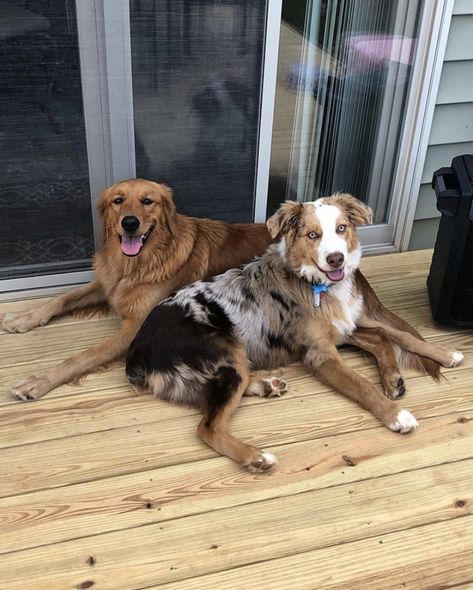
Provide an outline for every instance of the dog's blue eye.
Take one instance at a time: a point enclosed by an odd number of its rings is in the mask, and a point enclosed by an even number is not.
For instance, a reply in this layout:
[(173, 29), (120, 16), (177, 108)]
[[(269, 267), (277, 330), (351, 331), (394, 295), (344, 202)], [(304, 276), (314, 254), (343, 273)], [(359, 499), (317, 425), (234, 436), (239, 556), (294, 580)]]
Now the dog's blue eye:
[(149, 198), (145, 198), (142, 200), (142, 204), (147, 205), (149, 205), (153, 203), (153, 201)]
[(124, 200), (123, 197), (116, 197), (112, 202), (117, 205), (122, 204)]
[(319, 237), (318, 233), (314, 231), (312, 231), (308, 233), (309, 240), (310, 239), (315, 239)]
[(339, 233), (344, 233), (346, 229), (346, 225), (343, 224), (338, 226), (337, 231)]

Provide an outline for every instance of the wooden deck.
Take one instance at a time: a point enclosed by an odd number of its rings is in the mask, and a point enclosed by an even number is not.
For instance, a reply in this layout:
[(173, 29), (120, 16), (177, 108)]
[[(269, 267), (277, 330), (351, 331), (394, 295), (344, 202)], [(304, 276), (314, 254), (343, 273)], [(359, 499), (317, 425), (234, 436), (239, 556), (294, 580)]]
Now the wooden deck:
[[(422, 427), (406, 437), (388, 431), (362, 409), (328, 389), (297, 366), (284, 370), (292, 389), (285, 398), (271, 400), (245, 399), (233, 422), (234, 433), (278, 455), (280, 463), (275, 474), (254, 476), (207, 448), (194, 434), (199, 418), (195, 412), (131, 394), (121, 367), (91, 376), (80, 386), (63, 386), (39, 402), (23, 405), (9, 398), (9, 387), (20, 377), (62, 359), (111, 333), (118, 324), (115, 318), (63, 319), (25, 335), (0, 334), (0, 447), (0, 586), (1, 590), (134, 589), (198, 590), (202, 589), (346, 589), (355, 590), (473, 588), (473, 340), (471, 331), (445, 330), (433, 325), (427, 301), (425, 283), (430, 257), (429, 251), (367, 258), (362, 266), (384, 303), (420, 329), (428, 339), (453, 346), (466, 353), (464, 366), (443, 372), (446, 378), (437, 385), (427, 377), (408, 375), (405, 407), (414, 412)], [(348, 349), (342, 353), (347, 362), (372, 381), (380, 382), (372, 360)], [(0, 311), (36, 305), (37, 300), (0, 304)]]

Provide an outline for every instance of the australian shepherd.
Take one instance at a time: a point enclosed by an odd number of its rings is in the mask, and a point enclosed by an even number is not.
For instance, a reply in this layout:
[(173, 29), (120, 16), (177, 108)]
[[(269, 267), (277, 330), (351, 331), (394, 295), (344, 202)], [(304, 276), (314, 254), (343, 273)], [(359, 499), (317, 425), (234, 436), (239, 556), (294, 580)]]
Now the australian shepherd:
[[(183, 288), (156, 307), (145, 321), (131, 345), (127, 360), (126, 370), (129, 381), (136, 389), (151, 392), (160, 398), (201, 408), (204, 414), (198, 429), (199, 436), (212, 448), (254, 472), (269, 471), (277, 462), (276, 457), (233, 437), (229, 432), (229, 420), (243, 395), (279, 395), (286, 387), (280, 379), (261, 379), (251, 371), (278, 367), (299, 359), (325, 383), (357, 402), (393, 431), (406, 433), (418, 427), (415, 417), (394, 399), (406, 391), (399, 366), (415, 367), (438, 378), (440, 365), (450, 367), (462, 362), (463, 354), (424, 341), (414, 329), (382, 306), (358, 270), (361, 252), (355, 226), (371, 222), (371, 209), (348, 194), (338, 194), (309, 203), (287, 202), (266, 222), (271, 236), (279, 241), (268, 248), (264, 255), (243, 267)], [(349, 342), (376, 355), (383, 379), (384, 394), (346, 365), (338, 353), (337, 346)]]

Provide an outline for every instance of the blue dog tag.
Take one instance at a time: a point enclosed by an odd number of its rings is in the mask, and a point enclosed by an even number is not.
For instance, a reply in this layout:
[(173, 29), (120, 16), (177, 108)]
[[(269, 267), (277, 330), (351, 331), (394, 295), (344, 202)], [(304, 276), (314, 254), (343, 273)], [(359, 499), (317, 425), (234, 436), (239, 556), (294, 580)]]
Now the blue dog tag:
[(326, 284), (320, 283), (321, 284), (316, 284), (312, 285), (313, 292), (314, 296), (314, 303), (315, 307), (319, 307), (320, 305), (321, 300), (321, 296), (328, 291), (328, 288)]

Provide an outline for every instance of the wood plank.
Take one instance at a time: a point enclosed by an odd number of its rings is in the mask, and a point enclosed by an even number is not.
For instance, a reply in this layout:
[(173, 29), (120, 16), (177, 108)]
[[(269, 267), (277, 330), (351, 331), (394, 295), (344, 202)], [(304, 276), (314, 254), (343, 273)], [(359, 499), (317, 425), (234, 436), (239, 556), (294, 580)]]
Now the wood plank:
[(41, 361), (46, 361), (53, 364), (67, 357), (100, 343), (118, 329), (119, 323), (116, 318), (104, 318), (99, 322), (87, 322), (85, 326), (80, 322), (68, 325), (46, 326), (21, 334), (4, 333), (0, 339), (2, 355), (2, 366), (8, 366), (15, 364), (30, 364), (32, 358)]
[[(107, 430), (148, 423), (159, 423), (173, 418), (199, 414), (197, 410), (191, 410), (157, 400), (148, 395), (137, 396), (132, 393), (125, 379), (124, 372), (120, 369), (119, 374), (120, 386), (115, 386), (108, 394), (88, 388), (81, 394), (81, 388), (74, 388), (78, 393), (63, 398), (49, 397), (32, 404), (14, 403), (0, 413), (0, 448), (4, 448)], [(449, 379), (441, 384), (445, 389), (445, 395), (449, 396), (452, 389), (457, 393), (467, 390), (470, 377), (469, 370), (473, 369), (473, 340), (469, 334), (458, 336), (441, 335), (431, 340), (446, 346), (454, 345), (467, 355), (463, 366), (453, 369), (445, 369), (443, 373)], [(273, 372), (286, 378), (290, 389), (287, 400), (330, 392), (331, 388), (324, 385), (299, 364)], [(380, 385), (379, 372), (373, 360), (355, 349), (347, 349), (341, 352), (344, 359), (356, 372), (375, 384)], [(425, 387), (430, 387), (430, 378), (419, 375), (411, 371), (405, 371), (407, 392), (421, 396)], [(244, 397), (241, 402), (241, 407), (265, 405), (274, 403), (279, 404), (280, 400), (266, 400)]]
[[(365, 590), (387, 590), (408, 589), (419, 590), (449, 588), (473, 578), (473, 565), (471, 559), (473, 548), (473, 517), (469, 516), (451, 521), (443, 522), (346, 544), (272, 560), (215, 574), (193, 578), (159, 586), (161, 590), (195, 590), (211, 588), (224, 588), (228, 590), (241, 590), (245, 588), (270, 588), (274, 590), (285, 590), (289, 587), (294, 590), (350, 590), (361, 588)], [(147, 590), (157, 590), (158, 586), (151, 586)], [(174, 570), (176, 579), (179, 575), (179, 570)]]
[[(7, 335), (10, 340), (4, 342), (5, 346), (0, 345), (0, 352), (2, 356), (4, 365), (0, 370), (0, 380), (5, 386), (0, 393), (0, 404), (13, 402), (8, 391), (14, 382), (28, 374), (44, 369), (54, 362), (58, 362), (80, 349), (85, 349), (92, 339), (90, 334), (83, 334), (82, 326), (72, 324), (64, 333), (56, 335), (48, 341), (41, 336), (43, 329), (34, 331), (29, 334), (21, 335)], [(425, 290), (424, 276), (421, 274), (417, 283), (413, 280), (409, 280), (407, 291), (399, 296), (401, 304), (389, 306), (409, 320), (412, 315), (412, 323), (426, 325), (427, 336), (439, 334), (443, 331), (437, 327), (431, 329), (427, 328), (430, 323), (430, 312), (428, 308), (416, 309), (416, 304), (428, 305)], [(113, 373), (97, 374), (88, 378), (84, 391), (88, 390), (93, 391), (118, 387), (127, 389), (126, 383), (119, 371)], [(94, 325), (92, 330), (93, 338), (97, 344), (114, 330), (113, 320), (109, 319)], [(397, 293), (389, 279), (399, 283), (396, 275), (385, 280), (377, 289), (381, 299), (389, 305), (388, 299), (392, 299)], [(78, 392), (77, 387), (63, 386), (48, 396), (60, 397), (65, 394)], [(29, 360), (33, 356), (40, 356), (44, 349), (48, 350), (53, 344), (52, 354), (54, 359), (41, 360), (37, 358), (33, 361)], [(5, 364), (5, 357), (9, 354), (14, 361), (14, 365)], [(19, 364), (17, 348), (24, 354), (23, 364)], [(403, 268), (406, 275), (408, 265), (400, 263), (398, 267)], [(422, 255), (427, 261), (431, 253), (427, 252)], [(369, 258), (366, 263), (369, 276), (370, 270)], [(402, 260), (411, 260), (402, 255), (401, 255)], [(71, 341), (74, 347), (69, 349)], [(449, 331), (455, 334), (455, 329)], [(105, 326), (104, 332), (100, 329)]]
[[(26, 445), (3, 449), (0, 478), (0, 497), (30, 491), (120, 474), (203, 459), (212, 456), (213, 452), (199, 441), (195, 433), (200, 416), (191, 413), (180, 418), (170, 419), (156, 424), (148, 423)], [(269, 450), (277, 445), (378, 427), (377, 420), (358, 406), (340, 395), (329, 392), (293, 399), (289, 397), (260, 403), (256, 409), (250, 405), (241, 407), (236, 414), (232, 424), (232, 432), (246, 441)], [(426, 386), (424, 377), (411, 380), (409, 401), (405, 404), (420, 420), (453, 412), (469, 412), (473, 407), (470, 373), (465, 377), (460, 370), (451, 379), (430, 385), (428, 398), (423, 393)], [(127, 448), (126, 453), (116, 453), (120, 448)], [(67, 435), (67, 422), (64, 426)]]
[[(422, 419), (419, 431), (404, 437), (388, 431), (357, 406), (326, 389), (298, 365), (283, 369), (293, 388), (288, 398), (280, 400), (245, 399), (233, 423), (234, 434), (275, 451), (281, 461), (274, 474), (252, 475), (205, 447), (195, 435), (198, 413), (145, 398), (131, 398), (121, 366), (89, 377), (81, 388), (65, 386), (38, 403), (21, 405), (11, 401), (6, 391), (0, 394), (0, 443), (3, 447), (0, 480), (0, 589), (105, 588), (246, 588), (250, 587), (353, 588), (468, 588), (471, 584), (473, 480), (473, 413), (471, 385), (473, 362), (471, 332), (433, 325), (424, 284), (432, 251), (364, 258), (363, 268), (384, 303), (419, 328), (428, 339), (464, 350), (468, 355), (462, 368), (445, 371), (447, 379), (436, 386), (427, 378), (408, 374), (409, 395), (404, 403)], [(0, 383), (7, 386), (19, 377), (68, 356), (79, 347), (104, 338), (114, 318), (61, 321), (23, 336), (3, 334), (0, 338), (0, 359), (9, 361), (0, 368)], [(341, 352), (348, 363), (372, 381), (380, 381), (371, 361), (349, 348)]]
[[(2, 577), (9, 588), (23, 588), (48, 589), (76, 587), (92, 573), (86, 560), (91, 554), (94, 558), (93, 579), (98, 587), (107, 589), (136, 588), (177, 579), (184, 579), (259, 561), (274, 560), (295, 553), (307, 552), (337, 544), (345, 543), (451, 519), (469, 522), (465, 515), (472, 514), (471, 490), (473, 486), (472, 464), (458, 463), (357, 483), (239, 506), (127, 530), (126, 552), (122, 551), (124, 532), (120, 531), (0, 556)], [(113, 563), (116, 575), (110, 576), (109, 568)], [(55, 572), (51, 579), (47, 574), (48, 570)]]
[[(138, 472), (133, 474), (0, 499), (0, 552), (8, 552), (106, 532), (177, 519), (187, 516), (260, 501), (276, 497), (284, 497), (364, 481), (370, 490), (373, 479), (418, 470), (462, 460), (471, 470), (473, 457), (473, 416), (453, 414), (439, 418), (426, 419), (414, 436), (401, 437), (381, 428), (358, 432), (279, 446), (277, 452), (280, 461), (278, 469), (270, 475), (257, 476), (240, 469), (223, 457)], [(440, 477), (434, 468), (437, 485), (447, 483), (449, 479)], [(347, 456), (355, 465), (347, 465)]]
[[(101, 395), (108, 390), (124, 395), (130, 391), (124, 375), (123, 364), (117, 363), (116, 368), (93, 374), (82, 380), (81, 385), (64, 385), (52, 391), (40, 403), (42, 404), (53, 398), (74, 397), (92, 392)], [(411, 320), (412, 324), (417, 323), (418, 328), (424, 336), (440, 343), (468, 352), (468, 344), (464, 341), (471, 332), (467, 330), (437, 326), (432, 327), (430, 310), (426, 307), (418, 308), (408, 307), (408, 309), (396, 310), (399, 314), (407, 320)], [(52, 364), (48, 361), (34, 362), (0, 368), (0, 383), (4, 384), (0, 391), (0, 405), (18, 405), (17, 399), (12, 398), (10, 393), (12, 385), (19, 379), (29, 374), (45, 369)], [(409, 306), (410, 298), (406, 298), (407, 300), (402, 306)], [(66, 358), (69, 351), (63, 351)], [(352, 353), (358, 356), (362, 353)], [(350, 362), (349, 357), (344, 357)], [(59, 361), (63, 359), (55, 359)]]

